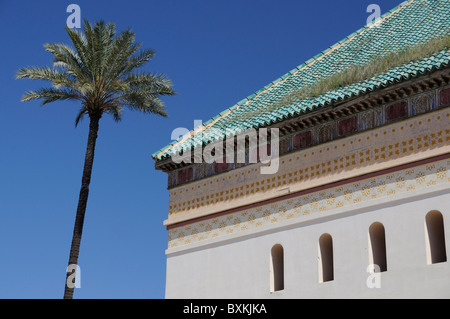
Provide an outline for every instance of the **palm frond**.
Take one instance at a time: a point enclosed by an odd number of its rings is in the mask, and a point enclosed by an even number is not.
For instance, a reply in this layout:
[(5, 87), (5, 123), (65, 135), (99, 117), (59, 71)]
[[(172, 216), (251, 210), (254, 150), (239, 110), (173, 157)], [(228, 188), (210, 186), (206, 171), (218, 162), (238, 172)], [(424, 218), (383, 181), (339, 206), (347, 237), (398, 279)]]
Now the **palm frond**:
[(108, 113), (112, 115), (115, 122), (120, 122), (122, 118), (122, 116), (123, 108), (117, 105), (113, 106), (112, 106), (107, 109), (106, 113)]
[(107, 79), (113, 80), (119, 77), (122, 73), (127, 64), (127, 60), (140, 48), (141, 44), (142, 43), (134, 44), (135, 34), (130, 30), (125, 30), (118, 35), (111, 44), (110, 50), (107, 57), (105, 59), (108, 68), (104, 74)]
[(89, 113), (88, 112), (87, 108), (84, 105), (80, 110), (75, 120), (75, 127), (77, 127), (79, 123), (84, 117), (84, 116)]
[(142, 51), (136, 55), (129, 58), (125, 66), (121, 72), (121, 74), (127, 74), (138, 68), (142, 66), (150, 60), (156, 53), (155, 51), (150, 49), (147, 49)]
[(96, 78), (100, 78), (103, 74), (103, 66), (105, 65), (104, 58), (110, 46), (112, 30), (105, 25), (104, 21), (99, 21), (101, 22), (96, 23), (93, 30), (93, 36), (91, 39), (93, 42), (92, 46), (93, 50), (91, 54), (93, 58), (93, 63), (91, 66), (93, 72)]
[(48, 43), (43, 46), (48, 52), (52, 53), (54, 57), (54, 61), (55, 65), (63, 68), (65, 72), (75, 77), (80, 81), (87, 82), (90, 74), (84, 66), (78, 55), (77, 55), (73, 49), (66, 45), (62, 44)]
[(136, 110), (140, 111), (144, 113), (151, 113), (159, 115), (165, 117), (169, 116), (168, 115), (165, 109), (165, 106), (162, 100), (156, 95), (149, 95), (142, 91), (138, 90), (132, 90), (120, 96), (120, 100), (122, 104), (128, 106), (132, 110)]
[(89, 69), (89, 54), (87, 50), (87, 41), (85, 35), (80, 31), (66, 27), (66, 31), (68, 34), (77, 53), (81, 63), (85, 66), (86, 69)]
[(41, 88), (35, 91), (30, 91), (24, 94), (21, 101), (28, 101), (33, 100), (42, 99), (42, 105), (52, 102), (60, 100), (82, 100), (82, 97), (77, 90), (70, 89), (64, 88)]
[(123, 82), (129, 85), (133, 89), (140, 89), (144, 90), (149, 94), (172, 95), (176, 94), (173, 90), (173, 84), (171, 80), (166, 76), (162, 74), (142, 73), (136, 73), (128, 75)]
[(25, 78), (50, 81), (56, 87), (64, 86), (76, 89), (76, 83), (75, 79), (68, 74), (61, 73), (60, 71), (44, 66), (42, 67), (32, 67), (20, 68), (16, 75), (16, 79)]

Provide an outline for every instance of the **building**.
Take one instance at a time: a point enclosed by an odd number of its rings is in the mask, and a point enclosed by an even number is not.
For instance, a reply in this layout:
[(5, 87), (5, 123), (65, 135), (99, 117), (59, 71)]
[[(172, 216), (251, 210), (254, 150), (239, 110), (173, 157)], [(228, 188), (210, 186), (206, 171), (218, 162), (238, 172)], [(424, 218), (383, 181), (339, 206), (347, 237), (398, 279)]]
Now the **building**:
[[(197, 132), (176, 141), (153, 154), (156, 168), (167, 173), (170, 194), (168, 219), (164, 223), (168, 230), (166, 298), (450, 298), (450, 264), (448, 260), (450, 245), (450, 51), (448, 43), (450, 31), (450, 1), (408, 0), (383, 15), (376, 23), (362, 28), (207, 122)], [(188, 160), (196, 156), (192, 149), (203, 151), (214, 142), (225, 149), (226, 143), (219, 134), (238, 135), (250, 128), (277, 130), (279, 141), (274, 133), (265, 141), (261, 138), (255, 149), (248, 140), (244, 163), (237, 160), (239, 153), (224, 152), (225, 162), (173, 161), (183, 148)], [(267, 148), (279, 152), (276, 173), (262, 174), (261, 168), (267, 166), (266, 162), (251, 163), (257, 149), (263, 155)], [(363, 79), (353, 78), (351, 72), (360, 74), (383, 59), (400, 62)], [(345, 85), (326, 87), (336, 73), (350, 78)], [(404, 51), (408, 46), (414, 55), (412, 61)], [(237, 138), (232, 137), (230, 145), (238, 147)]]

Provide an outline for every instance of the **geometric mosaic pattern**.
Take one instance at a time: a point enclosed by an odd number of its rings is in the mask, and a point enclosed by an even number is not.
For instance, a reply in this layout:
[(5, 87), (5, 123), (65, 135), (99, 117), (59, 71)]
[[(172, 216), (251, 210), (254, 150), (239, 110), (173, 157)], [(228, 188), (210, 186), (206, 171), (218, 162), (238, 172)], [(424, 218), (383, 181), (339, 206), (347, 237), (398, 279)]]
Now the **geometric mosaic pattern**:
[(292, 219), (299, 219), (314, 215), (318, 217), (322, 214), (337, 208), (348, 207), (359, 203), (366, 202), (388, 197), (397, 194), (407, 193), (413, 191), (419, 191), (433, 185), (450, 184), (450, 159), (446, 159), (430, 163), (375, 177), (311, 193), (297, 197), (213, 218), (187, 225), (169, 229), (169, 238), (168, 249), (199, 242), (208, 239), (216, 238), (243, 231), (255, 229), (268, 225)]

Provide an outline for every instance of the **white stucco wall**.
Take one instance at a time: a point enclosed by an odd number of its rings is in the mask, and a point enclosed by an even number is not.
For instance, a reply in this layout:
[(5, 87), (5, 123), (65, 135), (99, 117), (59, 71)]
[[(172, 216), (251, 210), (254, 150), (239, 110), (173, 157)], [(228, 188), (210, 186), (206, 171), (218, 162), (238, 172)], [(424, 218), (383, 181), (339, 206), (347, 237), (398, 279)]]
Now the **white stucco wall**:
[[(338, 209), (323, 216), (305, 221), (287, 221), (254, 230), (210, 240), (178, 249), (167, 249), (167, 265), (166, 298), (450, 298), (450, 261), (429, 266), (426, 259), (425, 216), (429, 211), (438, 210), (443, 214), (447, 252), (447, 260), (450, 255), (450, 185), (441, 185), (423, 191), (358, 205), (350, 209)], [(366, 282), (369, 275), (367, 268), (369, 263), (368, 248), (368, 230), (371, 224), (378, 221), (385, 226), (387, 258), (387, 271), (380, 274), (381, 287), (369, 289)], [(334, 260), (334, 281), (319, 283), (318, 276), (318, 239), (324, 232), (332, 235)], [(270, 293), (269, 269), (271, 248), (276, 244), (281, 244), (284, 249), (284, 290)]]

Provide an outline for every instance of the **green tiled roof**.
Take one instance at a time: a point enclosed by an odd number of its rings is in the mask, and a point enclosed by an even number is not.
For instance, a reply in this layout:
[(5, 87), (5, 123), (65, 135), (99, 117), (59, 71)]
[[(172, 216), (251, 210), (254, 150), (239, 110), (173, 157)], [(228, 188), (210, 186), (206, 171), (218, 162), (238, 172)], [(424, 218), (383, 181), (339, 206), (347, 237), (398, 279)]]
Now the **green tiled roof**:
[(249, 128), (256, 128), (269, 125), (351, 97), (362, 95), (377, 89), (418, 76), (422, 74), (443, 68), (448, 66), (450, 61), (450, 50), (443, 50), (423, 59), (409, 62), (366, 80), (331, 91), (314, 98), (308, 98), (274, 109), (267, 106), (273, 105), (296, 90), (313, 85), (325, 77), (335, 74), (354, 66), (368, 64), (375, 56), (384, 56), (403, 48), (422, 44), (432, 39), (450, 34), (450, 0), (411, 0), (406, 1), (382, 16), (378, 26), (365, 26), (263, 88), (203, 124), (205, 129), (201, 138), (184, 141), (175, 141), (152, 155), (154, 159), (159, 160), (169, 157), (172, 151), (208, 143), (223, 136), (213, 136), (219, 131), (237, 134)]

